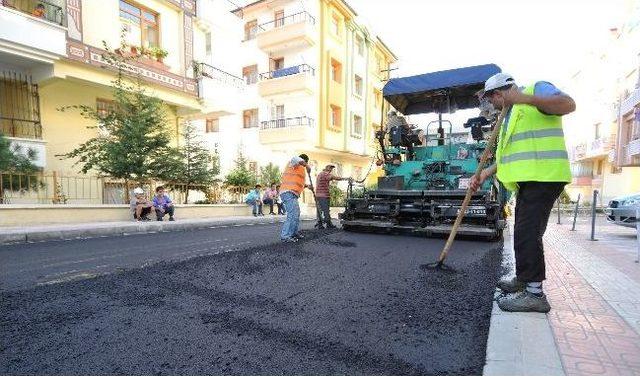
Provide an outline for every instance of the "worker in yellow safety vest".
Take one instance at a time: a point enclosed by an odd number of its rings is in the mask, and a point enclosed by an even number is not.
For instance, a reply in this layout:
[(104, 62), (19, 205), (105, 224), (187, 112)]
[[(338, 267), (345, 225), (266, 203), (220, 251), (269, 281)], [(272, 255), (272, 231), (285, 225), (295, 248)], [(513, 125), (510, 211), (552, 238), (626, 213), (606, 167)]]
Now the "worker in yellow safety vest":
[(488, 79), (485, 83), (483, 96), (498, 110), (509, 109), (501, 129), (496, 154), (496, 163), (482, 171), (479, 179), (472, 178), (471, 187), (475, 192), (488, 177), (495, 174), (500, 182), (509, 190), (516, 193), (514, 235), (513, 239), (516, 263), (516, 276), (511, 280), (499, 282), (498, 287), (504, 292), (497, 302), (501, 310), (515, 312), (548, 312), (550, 307), (542, 288), (542, 283), (545, 278), (545, 265), (542, 240), (553, 205), (571, 179), (571, 175), (562, 126), (562, 116), (573, 112), (576, 106), (573, 99), (548, 82), (540, 81), (528, 87), (519, 88), (511, 76), (504, 73), (498, 73)]
[(281, 232), (281, 240), (284, 242), (296, 242), (304, 236), (298, 232), (300, 215), (300, 209), (298, 199), (305, 188), (311, 188), (306, 182), (306, 173), (310, 173), (309, 158), (306, 154), (302, 154), (296, 157), (293, 157), (286, 167), (282, 175), (280, 196), (286, 211), (286, 217)]

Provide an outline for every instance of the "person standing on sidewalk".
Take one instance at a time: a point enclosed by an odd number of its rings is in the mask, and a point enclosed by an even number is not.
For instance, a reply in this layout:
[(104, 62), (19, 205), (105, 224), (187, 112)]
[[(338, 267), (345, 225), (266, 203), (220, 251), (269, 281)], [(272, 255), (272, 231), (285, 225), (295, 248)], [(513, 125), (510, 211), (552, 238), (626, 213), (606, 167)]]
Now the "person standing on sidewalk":
[(320, 210), (319, 210), (318, 215), (320, 216), (316, 225), (317, 228), (323, 228), (323, 224), (328, 229), (333, 229), (337, 227), (332, 224), (330, 212), (330, 185), (331, 181), (348, 180), (351, 178), (346, 178), (335, 176), (332, 173), (336, 165), (328, 164), (317, 176), (315, 197)]
[(550, 307), (542, 288), (542, 283), (545, 278), (545, 264), (542, 240), (553, 205), (567, 183), (571, 182), (571, 175), (562, 126), (562, 116), (574, 112), (576, 106), (573, 99), (548, 82), (541, 81), (522, 89), (518, 88), (510, 75), (499, 73), (486, 80), (483, 96), (498, 110), (509, 108), (500, 132), (496, 155), (496, 164), (483, 170), (479, 179), (471, 178), (471, 189), (475, 191), (489, 177), (496, 174), (498, 179), (509, 191), (516, 192), (514, 235), (514, 245), (516, 264), (516, 277), (508, 281), (501, 281), (498, 286), (504, 293), (519, 293), (498, 299), (498, 305), (503, 311), (520, 312), (548, 312)]
[(284, 242), (295, 242), (304, 236), (298, 233), (300, 214), (300, 209), (298, 200), (305, 187), (309, 189), (309, 185), (305, 183), (306, 179), (306, 174), (311, 172), (308, 163), (309, 158), (306, 154), (302, 154), (296, 157), (293, 157), (284, 170), (281, 181), (281, 191), (280, 196), (286, 211), (286, 217), (281, 232), (281, 240)]

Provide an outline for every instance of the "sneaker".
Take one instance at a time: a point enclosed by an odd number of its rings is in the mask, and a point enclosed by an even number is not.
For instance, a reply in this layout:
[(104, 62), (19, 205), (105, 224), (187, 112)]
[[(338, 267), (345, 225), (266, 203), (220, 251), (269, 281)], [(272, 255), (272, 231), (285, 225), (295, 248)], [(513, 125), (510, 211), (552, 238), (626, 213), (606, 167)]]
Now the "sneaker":
[(174, 217), (170, 217), (169, 220), (170, 221), (175, 221)]
[(163, 219), (161, 218), (157, 218), (157, 221), (163, 221)]
[(515, 295), (508, 296), (498, 300), (498, 306), (502, 311), (513, 312), (531, 312), (548, 313), (551, 308), (544, 294), (538, 295), (528, 292), (526, 290)]
[(292, 237), (288, 238), (284, 238), (280, 240), (284, 243), (294, 243), (298, 242), (298, 239), (294, 238), (295, 237)]
[(144, 222), (151, 221), (151, 219), (147, 217), (143, 217), (142, 216), (141, 221), (146, 221)]
[(519, 292), (524, 290), (526, 286), (526, 283), (518, 281), (515, 276), (512, 279), (508, 280), (503, 280), (499, 281), (497, 287), (501, 290), (506, 293), (514, 293)]
[(324, 227), (322, 223), (317, 223), (313, 226), (318, 229), (323, 229)]

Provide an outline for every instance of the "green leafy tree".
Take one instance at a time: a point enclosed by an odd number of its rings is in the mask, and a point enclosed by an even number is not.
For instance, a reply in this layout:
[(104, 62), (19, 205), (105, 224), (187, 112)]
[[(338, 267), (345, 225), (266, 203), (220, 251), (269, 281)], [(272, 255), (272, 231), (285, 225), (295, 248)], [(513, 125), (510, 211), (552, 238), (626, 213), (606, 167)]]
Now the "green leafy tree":
[(248, 169), (248, 160), (240, 150), (237, 158), (235, 161), (235, 168), (226, 175), (225, 180), (225, 185), (231, 186), (247, 188), (255, 186), (258, 180), (255, 172)]
[(279, 167), (270, 162), (265, 166), (260, 168), (260, 178), (259, 180), (262, 185), (266, 187), (274, 183), (279, 185), (281, 178), (281, 172)]
[(88, 127), (99, 131), (97, 136), (90, 139), (70, 152), (58, 156), (64, 159), (76, 159), (76, 165), (80, 165), (81, 172), (95, 171), (100, 175), (124, 180), (127, 185), (131, 182), (141, 183), (158, 175), (155, 169), (161, 157), (166, 156), (169, 150), (170, 138), (163, 102), (159, 99), (149, 95), (138, 72), (130, 66), (131, 58), (112, 51), (103, 41), (106, 52), (103, 56), (107, 66), (117, 69), (117, 75), (112, 85), (113, 105), (108, 111), (98, 111), (95, 107), (84, 105), (75, 105), (58, 108), (62, 112), (73, 110), (77, 111), (85, 118), (95, 121), (98, 125)]
[(188, 202), (189, 190), (195, 190), (200, 191), (206, 194), (218, 180), (216, 176), (220, 173), (219, 160), (217, 155), (210, 152), (199, 139), (196, 129), (189, 121), (185, 126), (182, 133), (183, 145), (174, 149), (170, 149), (165, 157), (158, 161), (158, 166), (154, 169), (158, 172), (158, 177), (168, 182), (167, 185), (178, 189), (185, 192), (185, 199), (184, 204)]

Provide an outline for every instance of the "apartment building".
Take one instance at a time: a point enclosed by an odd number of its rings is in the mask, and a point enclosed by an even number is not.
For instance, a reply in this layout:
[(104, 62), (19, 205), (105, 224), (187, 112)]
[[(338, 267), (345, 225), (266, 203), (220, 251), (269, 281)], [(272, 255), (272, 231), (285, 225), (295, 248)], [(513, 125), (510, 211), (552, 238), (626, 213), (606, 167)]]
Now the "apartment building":
[(232, 56), (224, 55), (240, 68), (228, 70), (231, 75), (240, 75), (245, 85), (235, 103), (240, 105), (227, 113), (208, 117), (202, 127), (209, 131), (205, 136), (209, 144), (219, 152), (223, 171), (231, 169), (239, 151), (252, 161), (251, 167), (255, 169), (270, 162), (282, 167), (294, 154), (307, 153), (316, 172), (327, 163), (337, 164), (338, 173), (359, 177), (364, 175), (370, 164), (374, 150), (373, 130), (380, 125), (383, 112), (382, 88), (388, 76), (388, 66), (397, 59), (384, 43), (359, 22), (355, 11), (344, 1), (298, 0), (263, 0), (233, 10), (241, 29), (228, 25), (225, 34), (228, 38), (238, 37), (239, 51), (232, 47)]
[(573, 77), (571, 83), (567, 89), (577, 102), (577, 112), (567, 117), (565, 124), (568, 147), (571, 156), (573, 181), (567, 186), (567, 190), (574, 199), (580, 194), (584, 197), (591, 197), (593, 190), (599, 190), (604, 204), (613, 197), (640, 191), (640, 77), (639, 73), (640, 59), (640, 10), (630, 2), (629, 17), (625, 23), (611, 30), (609, 39), (601, 46), (593, 51)]
[[(110, 88), (115, 73), (103, 60), (103, 42), (114, 49), (119, 47), (122, 29), (132, 54), (142, 48), (157, 47), (169, 53), (165, 58), (141, 58), (134, 64), (148, 85), (151, 94), (165, 101), (169, 120), (167, 126), (177, 135), (183, 120), (202, 111), (202, 105), (198, 95), (198, 88), (193, 72), (194, 40), (204, 34), (197, 26), (200, 16), (197, 12), (195, 0), (123, 0), (119, 1), (67, 0), (3, 0), (0, 7), (0, 82), (2, 93), (0, 123), (3, 133), (14, 142), (33, 148), (38, 152), (38, 164), (47, 171), (78, 172), (72, 160), (61, 160), (57, 155), (68, 152), (81, 143), (96, 135), (97, 130), (86, 127), (92, 123), (75, 112), (59, 112), (58, 108), (70, 105), (86, 105), (100, 109), (109, 107), (112, 99)], [(39, 3), (45, 6), (45, 13), (33, 12)]]

